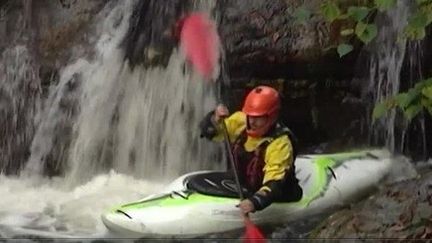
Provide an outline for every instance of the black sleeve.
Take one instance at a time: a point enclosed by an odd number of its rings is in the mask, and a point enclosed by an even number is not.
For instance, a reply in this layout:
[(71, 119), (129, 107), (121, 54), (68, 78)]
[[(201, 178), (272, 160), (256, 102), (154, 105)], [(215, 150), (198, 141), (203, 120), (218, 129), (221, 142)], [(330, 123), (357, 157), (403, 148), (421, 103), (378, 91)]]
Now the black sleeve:
[(279, 198), (283, 195), (284, 191), (283, 189), (286, 185), (285, 180), (285, 178), (280, 180), (275, 180), (269, 181), (263, 185), (266, 186), (270, 189), (272, 191), (267, 194), (270, 195), (271, 198)]
[(263, 185), (269, 187), (271, 191), (269, 193), (268, 191), (266, 195), (259, 194), (261, 193), (256, 193), (249, 198), (248, 199), (253, 203), (256, 210), (258, 211), (262, 210), (272, 204), (275, 200), (277, 198), (281, 197), (283, 193), (284, 182), (283, 178), (282, 180), (276, 180), (278, 181), (273, 180), (266, 183)]
[(264, 195), (257, 193), (254, 194), (254, 195), (248, 198), (253, 204), (255, 208), (255, 210), (259, 211), (262, 210), (270, 205), (273, 201), (269, 195)]
[(283, 180), (280, 180), (276, 181), (270, 181), (263, 185), (268, 187), (272, 190), (265, 195), (258, 193), (253, 194), (252, 196), (248, 198), (253, 204), (255, 208), (255, 210), (259, 211), (271, 205), (275, 199), (276, 198), (282, 193), (281, 187), (283, 186)]
[(200, 131), (200, 136), (201, 138), (204, 137), (208, 139), (212, 139), (213, 137), (217, 135), (217, 129), (214, 125), (211, 119), (214, 113), (214, 111), (211, 111), (203, 118), (199, 125)]

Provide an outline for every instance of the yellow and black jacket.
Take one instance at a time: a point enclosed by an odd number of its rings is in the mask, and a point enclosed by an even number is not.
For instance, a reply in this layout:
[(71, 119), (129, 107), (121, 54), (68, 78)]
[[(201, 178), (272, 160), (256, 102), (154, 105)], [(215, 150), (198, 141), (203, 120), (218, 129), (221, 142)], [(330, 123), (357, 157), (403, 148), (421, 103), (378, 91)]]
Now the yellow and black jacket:
[[(264, 136), (259, 138), (247, 136), (246, 131), (246, 115), (242, 112), (237, 112), (225, 119), (227, 130), (232, 146), (241, 184), (250, 192), (249, 198), (254, 204), (256, 210), (262, 210), (274, 201), (297, 201), (301, 199), (302, 191), (295, 176), (295, 167), (294, 162), (296, 154), (292, 135), (289, 129), (278, 123)], [(223, 141), (223, 136), (221, 124), (215, 124), (212, 120), (213, 111), (204, 118), (201, 124), (201, 135), (215, 141)]]

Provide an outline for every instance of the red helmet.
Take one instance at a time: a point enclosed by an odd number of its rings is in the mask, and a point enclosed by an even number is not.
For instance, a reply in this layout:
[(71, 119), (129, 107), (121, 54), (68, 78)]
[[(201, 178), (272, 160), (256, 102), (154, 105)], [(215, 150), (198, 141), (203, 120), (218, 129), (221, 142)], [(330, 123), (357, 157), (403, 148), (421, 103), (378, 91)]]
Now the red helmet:
[(265, 125), (258, 129), (251, 129), (248, 123), (246, 131), (248, 135), (254, 137), (263, 136), (272, 126), (277, 120), (281, 104), (279, 95), (278, 91), (271, 87), (267, 86), (258, 86), (251, 91), (247, 96), (242, 110), (247, 116), (266, 116), (268, 117), (267, 121)]

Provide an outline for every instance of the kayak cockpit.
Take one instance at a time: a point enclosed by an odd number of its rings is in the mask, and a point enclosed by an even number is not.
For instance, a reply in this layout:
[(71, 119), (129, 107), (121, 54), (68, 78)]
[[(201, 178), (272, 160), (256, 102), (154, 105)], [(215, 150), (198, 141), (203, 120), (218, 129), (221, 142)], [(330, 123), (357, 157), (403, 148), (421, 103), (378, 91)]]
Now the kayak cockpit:
[[(211, 172), (199, 174), (195, 174), (190, 176), (186, 178), (185, 183), (187, 189), (193, 191), (206, 195), (214, 196), (235, 198), (239, 198), (238, 190), (235, 182), (234, 175), (229, 172), (224, 172), (214, 171), (216, 172)], [(242, 188), (244, 194), (247, 194), (247, 188)]]

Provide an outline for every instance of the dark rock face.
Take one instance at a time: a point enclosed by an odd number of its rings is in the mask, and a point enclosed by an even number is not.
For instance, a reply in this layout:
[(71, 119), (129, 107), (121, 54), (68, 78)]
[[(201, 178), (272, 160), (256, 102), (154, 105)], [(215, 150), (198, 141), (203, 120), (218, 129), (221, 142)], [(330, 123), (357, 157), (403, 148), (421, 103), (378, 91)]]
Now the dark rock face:
[(181, 15), (189, 4), (185, 1), (177, 0), (165, 2), (154, 0), (147, 1), (140, 1), (135, 9), (131, 20), (131, 24), (123, 44), (126, 54), (125, 59), (129, 60), (131, 65), (143, 64), (146, 66), (162, 64), (166, 65), (171, 52), (175, 45), (177, 44), (174, 36), (172, 36), (173, 29), (177, 20), (181, 18)]
[[(328, 37), (329, 27), (322, 21), (315, 21), (304, 25), (294, 23), (295, 19), (292, 15), (295, 7), (292, 1), (247, 1), (227, 1), (227, 6), (223, 15), (220, 27), (220, 31), (225, 41), (225, 46), (228, 56), (237, 56), (232, 62), (234, 64), (240, 64), (255, 62), (268, 62), (281, 63), (290, 60), (295, 60), (302, 61), (315, 58), (323, 52), (319, 47), (324, 47), (329, 41)], [(313, 30), (322, 24), (320, 31), (323, 32), (321, 37)]]
[(331, 216), (320, 225), (310, 237), (323, 239), (332, 238), (341, 238), (364, 239), (377, 238), (406, 240), (407, 239), (432, 239), (432, 173), (428, 173), (417, 179), (399, 182), (384, 188), (377, 194), (358, 204), (349, 209), (340, 211)]
[[(305, 23), (297, 23), (293, 13), (302, 4), (298, 1), (284, 1), (280, 0), (272, 1), (248, 0), (246, 1), (224, 1), (220, 6), (221, 22), (219, 27), (225, 50), (230, 74), (234, 77), (243, 77), (275, 78), (288, 77), (293, 79), (311, 77), (320, 73), (326, 73), (345, 77), (353, 70), (345, 69), (340, 69), (342, 63), (351, 63), (355, 60), (348, 58), (342, 61), (337, 57), (334, 49), (330, 50), (328, 48), (333, 42), (331, 26), (320, 17), (312, 15), (311, 19)], [(320, 6), (321, 1), (308, 1), (307, 5), (312, 11)]]

